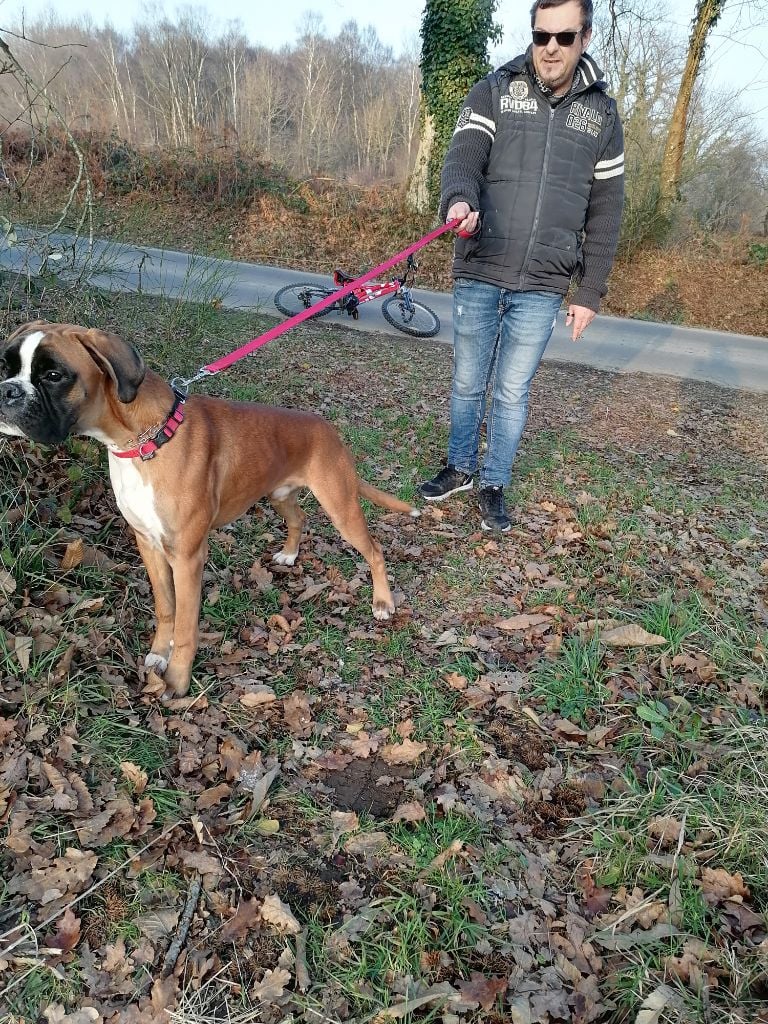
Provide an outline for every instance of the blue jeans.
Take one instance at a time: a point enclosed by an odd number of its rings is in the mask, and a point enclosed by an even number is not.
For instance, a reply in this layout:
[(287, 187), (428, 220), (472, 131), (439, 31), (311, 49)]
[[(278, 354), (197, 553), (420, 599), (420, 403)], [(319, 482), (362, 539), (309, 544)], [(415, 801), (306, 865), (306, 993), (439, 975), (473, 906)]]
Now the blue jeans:
[(480, 474), (480, 487), (509, 484), (512, 466), (527, 418), (530, 385), (552, 333), (562, 296), (551, 292), (513, 291), (475, 280), (457, 279), (453, 291), (454, 361), (448, 462), (464, 473), (476, 474), (481, 424), (485, 416), (488, 389), (495, 367), (495, 377), (487, 425), (487, 450)]

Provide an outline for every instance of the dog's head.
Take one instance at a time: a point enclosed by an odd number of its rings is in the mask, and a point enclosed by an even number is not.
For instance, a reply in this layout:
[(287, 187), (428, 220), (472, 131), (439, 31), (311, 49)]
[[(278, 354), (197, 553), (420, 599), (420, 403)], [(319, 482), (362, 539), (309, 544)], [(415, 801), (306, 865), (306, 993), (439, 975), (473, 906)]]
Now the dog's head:
[(104, 395), (112, 391), (119, 402), (129, 403), (133, 401), (144, 378), (145, 368), (142, 358), (134, 347), (114, 334), (73, 325), (35, 321), (19, 328), (0, 344), (0, 433), (25, 437), (41, 443), (55, 444), (91, 425), (89, 411), (94, 404), (100, 405)]

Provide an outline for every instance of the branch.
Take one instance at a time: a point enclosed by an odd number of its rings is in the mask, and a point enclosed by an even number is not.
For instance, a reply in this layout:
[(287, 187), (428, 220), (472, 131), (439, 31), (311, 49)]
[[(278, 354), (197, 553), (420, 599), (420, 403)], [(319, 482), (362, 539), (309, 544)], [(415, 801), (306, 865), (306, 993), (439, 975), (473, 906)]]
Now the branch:
[[(85, 184), (85, 195), (82, 213), (75, 227), (75, 233), (79, 235), (87, 219), (88, 222), (88, 255), (92, 254), (94, 241), (93, 232), (93, 186), (85, 165), (85, 156), (69, 128), (64, 117), (47, 94), (47, 87), (52, 78), (43, 86), (38, 85), (20, 63), (5, 40), (0, 34), (0, 53), (4, 54), (12, 66), (12, 73), (26, 89), (34, 94), (24, 110), (33, 110), (35, 102), (42, 97), (45, 101), (49, 113), (53, 114), (61, 126), (68, 142), (78, 160), (78, 167), (74, 181), (58, 218), (54, 225), (41, 235), (47, 239), (63, 224), (74, 203), (77, 192), (81, 184)], [(59, 68), (53, 77), (60, 73), (69, 61), (67, 60)], [(19, 114), (13, 123), (19, 119)]]

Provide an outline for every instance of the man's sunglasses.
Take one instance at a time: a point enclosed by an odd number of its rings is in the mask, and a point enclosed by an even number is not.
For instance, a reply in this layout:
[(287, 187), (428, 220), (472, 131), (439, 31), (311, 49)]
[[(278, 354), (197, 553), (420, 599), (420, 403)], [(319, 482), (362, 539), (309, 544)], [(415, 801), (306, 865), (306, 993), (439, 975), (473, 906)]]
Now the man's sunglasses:
[(568, 47), (572, 46), (582, 30), (574, 31), (566, 31), (551, 33), (546, 31), (533, 29), (532, 33), (532, 37), (534, 45), (542, 47), (547, 46), (552, 38), (555, 38), (559, 46)]

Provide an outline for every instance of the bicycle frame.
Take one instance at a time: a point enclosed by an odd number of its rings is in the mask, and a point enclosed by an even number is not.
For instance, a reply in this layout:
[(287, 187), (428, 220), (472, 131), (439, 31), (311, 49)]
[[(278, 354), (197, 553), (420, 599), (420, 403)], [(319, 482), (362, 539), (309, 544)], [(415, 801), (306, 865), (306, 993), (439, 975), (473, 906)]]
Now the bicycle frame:
[[(402, 277), (395, 277), (387, 281), (373, 281), (354, 289), (352, 293), (340, 301), (340, 307), (356, 320), (358, 315), (357, 307), (364, 303), (385, 297), (391, 294), (400, 294), (407, 309), (411, 309), (411, 286), (408, 282), (409, 275), (413, 279), (417, 265), (411, 255), (407, 261), (407, 268)], [(349, 280), (349, 276), (337, 270), (333, 274), (334, 284), (339, 287)]]

